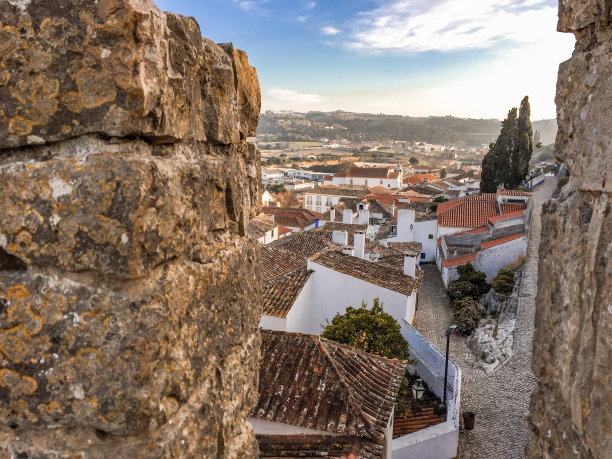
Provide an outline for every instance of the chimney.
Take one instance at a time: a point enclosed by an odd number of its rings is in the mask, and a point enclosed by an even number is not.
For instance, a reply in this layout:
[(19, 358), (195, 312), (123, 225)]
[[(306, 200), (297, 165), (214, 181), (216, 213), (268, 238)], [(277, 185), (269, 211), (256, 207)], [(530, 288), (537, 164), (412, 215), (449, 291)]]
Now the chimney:
[(365, 259), (365, 231), (356, 231), (354, 234), (354, 256), (361, 259)]
[(393, 218), (395, 215), (396, 203), (395, 199), (394, 199), (391, 204), (391, 212)]
[(410, 242), (414, 241), (414, 231), (415, 215), (415, 211), (411, 209), (398, 209), (397, 222), (397, 235), (398, 241), (403, 242)]
[(315, 222), (315, 228), (319, 228), (319, 219), (315, 219), (314, 224)]
[(406, 275), (412, 277), (416, 277), (416, 256), (408, 252), (404, 252), (404, 275)]
[(358, 213), (358, 224), (363, 225), (368, 225), (369, 223), (369, 210), (365, 209), (360, 209)]
[(352, 224), (353, 222), (353, 211), (349, 209), (345, 209), (343, 212), (343, 218), (342, 223), (348, 224)]
[(336, 208), (332, 207), (330, 209), (330, 221), (333, 222), (335, 221), (335, 209)]
[(344, 246), (348, 245), (348, 235), (347, 231), (334, 230), (332, 233), (332, 242), (339, 245)]
[(346, 246), (342, 251), (343, 254), (348, 255), (354, 256), (354, 248), (350, 246)]

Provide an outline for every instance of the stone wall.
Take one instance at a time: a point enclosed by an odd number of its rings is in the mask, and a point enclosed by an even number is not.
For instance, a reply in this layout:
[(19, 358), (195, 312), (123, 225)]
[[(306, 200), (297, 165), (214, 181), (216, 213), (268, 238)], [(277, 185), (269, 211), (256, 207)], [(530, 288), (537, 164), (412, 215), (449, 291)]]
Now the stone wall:
[(256, 131), (261, 99), (256, 74), (242, 51), (203, 39), (194, 19), (162, 12), (149, 0), (0, 0), (0, 457), (256, 457), (256, 442), (244, 417), (256, 400), (260, 312), (257, 243), (246, 237), (245, 224), (258, 212), (259, 151), (245, 140)]
[(535, 434), (527, 448), (529, 457), (563, 458), (567, 457), (598, 458), (608, 457), (612, 448), (612, 300), (612, 223), (611, 208), (612, 176), (612, 29), (611, 2), (607, 0), (587, 0), (580, 2), (561, 1), (559, 7), (559, 31), (575, 33), (577, 43), (572, 58), (560, 65), (557, 87), (558, 132), (556, 144), (556, 156), (568, 167), (571, 181), (562, 189), (560, 196), (544, 205), (542, 216), (542, 240), (540, 249), (539, 282), (532, 367), (540, 382), (532, 397), (531, 422)]

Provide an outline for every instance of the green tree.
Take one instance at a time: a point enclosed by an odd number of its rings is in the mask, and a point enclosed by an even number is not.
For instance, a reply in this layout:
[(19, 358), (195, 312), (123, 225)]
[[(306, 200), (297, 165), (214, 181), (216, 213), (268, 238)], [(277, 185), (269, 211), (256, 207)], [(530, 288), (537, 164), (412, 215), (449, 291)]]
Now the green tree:
[(357, 308), (349, 306), (344, 314), (336, 314), (330, 323), (328, 320), (321, 336), (328, 339), (374, 354), (390, 358), (409, 359), (409, 345), (400, 333), (400, 326), (394, 318), (383, 311), (383, 304), (375, 297), (371, 310), (367, 308), (365, 301), (361, 302), (361, 307)]
[(521, 102), (519, 111), (514, 107), (508, 112), (508, 116), (502, 123), (501, 131), (495, 143), (490, 144), (489, 151), (483, 160), (481, 182), (481, 193), (495, 193), (499, 184), (511, 189), (516, 189), (526, 177), (529, 170), (529, 164), (533, 151), (533, 131), (530, 120), (530, 107), (528, 98), (526, 95)]
[(446, 178), (447, 176), (447, 172), (446, 168), (442, 168), (440, 172), (440, 178)]
[(415, 157), (411, 157), (409, 160), (410, 164), (413, 165), (417, 165), (419, 164), (419, 160)]

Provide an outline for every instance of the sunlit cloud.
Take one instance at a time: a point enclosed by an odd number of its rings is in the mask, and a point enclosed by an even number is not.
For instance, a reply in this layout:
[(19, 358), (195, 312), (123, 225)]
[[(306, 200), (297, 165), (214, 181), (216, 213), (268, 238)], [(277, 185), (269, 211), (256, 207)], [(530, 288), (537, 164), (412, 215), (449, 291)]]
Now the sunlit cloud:
[(262, 8), (262, 6), (269, 2), (269, 0), (232, 0), (235, 5), (244, 10), (249, 12), (258, 11)]
[(340, 33), (340, 30), (336, 28), (329, 26), (324, 28), (320, 30), (326, 35), (336, 35)]
[(262, 100), (264, 106), (275, 110), (280, 109), (306, 110), (315, 108), (320, 104), (325, 102), (326, 98), (318, 94), (304, 93), (292, 89), (274, 88), (264, 93), (263, 102)]
[(373, 51), (395, 50), (413, 52), (436, 51), (448, 51), (489, 48), (506, 43), (531, 43), (540, 41), (550, 36), (551, 29), (547, 26), (552, 18), (556, 21), (557, 10), (554, 6), (543, 5), (537, 0), (493, 0), (485, 1), (463, 0), (442, 0), (426, 2), (419, 0), (391, 0), (384, 2), (378, 9), (362, 13), (358, 19), (352, 39), (348, 44), (351, 48)]

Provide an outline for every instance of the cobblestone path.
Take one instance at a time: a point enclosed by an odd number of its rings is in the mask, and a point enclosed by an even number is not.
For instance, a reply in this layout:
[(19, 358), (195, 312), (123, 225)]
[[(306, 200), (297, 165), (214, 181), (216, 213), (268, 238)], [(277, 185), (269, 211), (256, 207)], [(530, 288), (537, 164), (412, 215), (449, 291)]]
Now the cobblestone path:
[[(541, 228), (540, 223), (541, 206), (550, 196), (556, 187), (557, 177), (547, 177), (534, 193), (534, 206), (520, 298), (512, 357), (494, 372), (488, 375), (483, 371), (475, 368), (469, 363), (475, 358), (466, 344), (466, 338), (452, 335), (450, 347), (450, 358), (459, 365), (462, 371), (461, 411), (473, 411), (476, 415), (475, 429), (470, 431), (464, 430), (462, 420), (460, 431), (460, 457), (477, 459), (504, 458), (525, 458), (524, 449), (531, 435), (525, 416), (529, 409), (530, 396), (537, 380), (531, 371), (531, 360), (538, 273), (538, 252)], [(435, 265), (426, 265), (423, 284), (419, 296), (418, 310), (414, 326), (444, 353), (446, 345), (444, 331), (452, 322), (452, 313), (440, 276)]]

